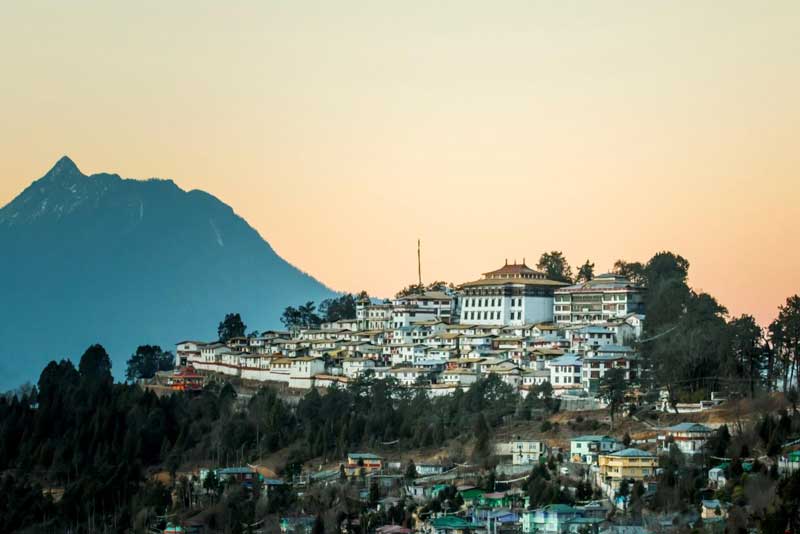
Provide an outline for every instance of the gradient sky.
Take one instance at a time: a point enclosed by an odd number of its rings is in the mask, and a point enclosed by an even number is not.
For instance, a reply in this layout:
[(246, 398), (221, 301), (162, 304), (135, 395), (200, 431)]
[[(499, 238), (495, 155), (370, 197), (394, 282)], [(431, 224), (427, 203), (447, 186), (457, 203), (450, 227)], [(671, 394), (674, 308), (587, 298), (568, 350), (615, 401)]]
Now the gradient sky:
[(532, 263), (543, 250), (561, 249), (574, 265), (590, 257), (603, 272), (618, 258), (645, 260), (658, 250), (671, 249), (691, 260), (691, 284), (716, 296), (734, 314), (748, 312), (767, 323), (787, 296), (800, 291), (800, 1), (777, 1), (456, 1), (107, 2), (27, 1), (4, 4), (0, 21), (0, 147), (0, 205), (6, 203), (66, 153), (87, 173), (110, 171), (129, 177), (171, 177), (184, 189), (201, 188), (219, 197), (249, 221), (285, 258), (337, 289), (388, 295), (416, 278), (416, 238), (423, 239), (423, 278), (463, 282), (514, 258)]

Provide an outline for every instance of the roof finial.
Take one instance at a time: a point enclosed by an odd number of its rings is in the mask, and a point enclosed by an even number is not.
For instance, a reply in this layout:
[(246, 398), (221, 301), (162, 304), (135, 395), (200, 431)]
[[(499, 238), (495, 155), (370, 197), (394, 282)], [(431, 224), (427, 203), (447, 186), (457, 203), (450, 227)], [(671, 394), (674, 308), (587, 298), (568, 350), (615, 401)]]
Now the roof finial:
[(508, 261), (506, 257), (505, 262), (506, 267), (508, 265)]
[(523, 261), (522, 264), (525, 265), (526, 263), (526, 259), (527, 258), (523, 257)]

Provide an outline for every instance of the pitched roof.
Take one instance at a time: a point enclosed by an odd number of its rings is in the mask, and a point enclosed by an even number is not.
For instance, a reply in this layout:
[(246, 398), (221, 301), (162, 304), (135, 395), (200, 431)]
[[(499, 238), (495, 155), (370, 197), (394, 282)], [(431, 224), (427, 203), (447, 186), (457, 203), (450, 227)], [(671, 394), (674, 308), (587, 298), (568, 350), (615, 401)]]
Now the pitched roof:
[(507, 261), (503, 267), (483, 274), (484, 277), (513, 277), (534, 276), (544, 278), (546, 273), (532, 269), (526, 265), (524, 261), (520, 264), (514, 263), (509, 265)]
[(713, 432), (713, 429), (705, 425), (698, 423), (688, 422), (684, 422), (672, 426), (667, 428), (665, 430), (680, 432), (705, 432), (709, 433)]
[(584, 435), (571, 438), (571, 441), (617, 441), (613, 437), (606, 435)]
[(549, 361), (550, 365), (573, 366), (582, 366), (582, 359), (578, 356), (574, 354), (568, 353), (561, 356), (555, 358)]
[(644, 451), (640, 449), (632, 448), (628, 448), (610, 454), (610, 456), (621, 457), (655, 457), (655, 455), (651, 453)]

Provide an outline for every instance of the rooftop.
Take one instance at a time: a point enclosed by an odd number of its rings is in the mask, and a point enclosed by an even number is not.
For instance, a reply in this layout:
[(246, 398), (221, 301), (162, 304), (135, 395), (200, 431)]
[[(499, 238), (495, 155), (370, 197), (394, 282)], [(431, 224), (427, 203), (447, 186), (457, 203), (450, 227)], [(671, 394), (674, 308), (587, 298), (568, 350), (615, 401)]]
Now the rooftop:
[(610, 456), (619, 457), (655, 457), (655, 455), (646, 451), (640, 449), (632, 448), (628, 448), (610, 454)]
[(698, 423), (688, 422), (684, 422), (672, 426), (665, 429), (666, 430), (678, 432), (704, 432), (709, 433), (713, 432), (713, 429), (705, 425)]
[(594, 442), (603, 441), (613, 441), (611, 442), (617, 441), (613, 437), (606, 435), (584, 435), (571, 438), (571, 441), (590, 441)]

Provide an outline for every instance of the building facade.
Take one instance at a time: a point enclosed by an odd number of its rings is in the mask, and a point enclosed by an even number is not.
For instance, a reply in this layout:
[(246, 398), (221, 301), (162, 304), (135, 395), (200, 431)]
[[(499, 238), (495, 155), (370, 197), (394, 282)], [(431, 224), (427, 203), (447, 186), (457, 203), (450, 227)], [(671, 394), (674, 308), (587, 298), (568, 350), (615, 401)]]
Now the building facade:
[(562, 325), (573, 325), (599, 323), (626, 316), (632, 313), (644, 313), (643, 288), (633, 284), (624, 276), (608, 273), (598, 276), (587, 282), (556, 289), (554, 293), (553, 314), (556, 323)]
[(459, 291), (460, 309), (459, 321), (465, 324), (488, 325), (519, 325), (553, 321), (553, 295), (555, 290), (566, 285), (560, 282), (549, 280), (544, 273), (530, 269), (524, 262), (520, 264), (506, 264), (498, 270), (484, 273), (482, 279), (462, 284)]

